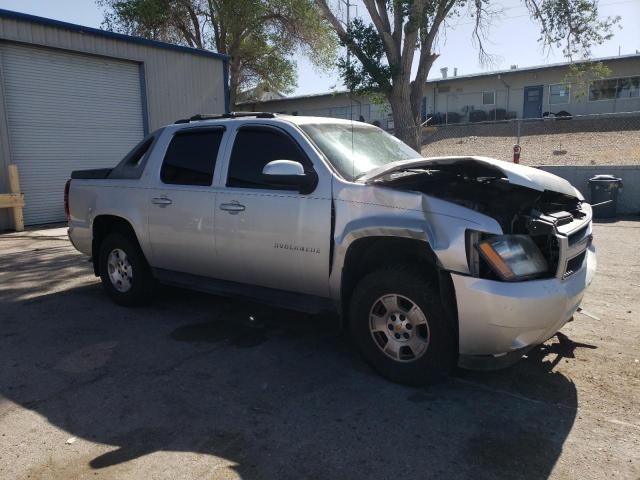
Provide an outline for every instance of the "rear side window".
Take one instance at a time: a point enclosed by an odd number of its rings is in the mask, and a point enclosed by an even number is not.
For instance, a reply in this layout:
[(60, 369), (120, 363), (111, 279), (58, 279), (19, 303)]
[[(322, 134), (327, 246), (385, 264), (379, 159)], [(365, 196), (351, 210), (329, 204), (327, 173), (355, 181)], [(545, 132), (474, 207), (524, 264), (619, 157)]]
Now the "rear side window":
[(166, 184), (188, 185), (211, 186), (215, 164), (224, 131), (220, 129), (208, 129), (204, 130), (178, 132), (173, 138), (165, 155), (160, 174), (162, 182)]
[(311, 169), (311, 164), (296, 142), (286, 134), (273, 129), (254, 127), (245, 128), (238, 131), (231, 155), (227, 183), (228, 187), (274, 189), (273, 185), (265, 184), (262, 179), (262, 172), (265, 165), (274, 160), (291, 160), (299, 162), (304, 166), (306, 170)]
[(135, 167), (139, 166), (142, 159), (149, 149), (149, 148), (153, 142), (154, 138), (152, 137), (144, 140), (133, 149), (127, 156), (124, 163), (128, 166)]
[(139, 179), (141, 176), (147, 160), (148, 155), (157, 137), (157, 132), (155, 132), (148, 136), (138, 143), (118, 164), (111, 172), (108, 178), (115, 179)]

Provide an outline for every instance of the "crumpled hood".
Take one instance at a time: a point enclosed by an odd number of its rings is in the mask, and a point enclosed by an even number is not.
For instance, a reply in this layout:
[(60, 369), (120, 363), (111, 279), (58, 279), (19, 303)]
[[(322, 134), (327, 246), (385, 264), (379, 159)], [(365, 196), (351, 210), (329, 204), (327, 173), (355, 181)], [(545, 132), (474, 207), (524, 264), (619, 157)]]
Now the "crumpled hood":
[(578, 191), (566, 180), (543, 170), (507, 162), (487, 157), (477, 156), (466, 156), (462, 157), (449, 156), (445, 157), (435, 157), (393, 162), (368, 172), (356, 181), (369, 184), (382, 181), (385, 176), (396, 171), (414, 168), (431, 168), (435, 169), (439, 166), (461, 165), (480, 166), (493, 170), (495, 174), (503, 176), (512, 184), (540, 191), (552, 191), (575, 197), (579, 195)]

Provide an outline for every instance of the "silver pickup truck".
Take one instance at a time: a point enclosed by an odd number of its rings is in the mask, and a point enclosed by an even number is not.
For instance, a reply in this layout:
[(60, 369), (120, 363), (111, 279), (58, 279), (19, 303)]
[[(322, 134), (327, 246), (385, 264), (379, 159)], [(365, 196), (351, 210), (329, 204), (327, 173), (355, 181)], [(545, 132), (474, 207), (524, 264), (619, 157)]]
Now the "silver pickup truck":
[(550, 338), (574, 315), (595, 272), (596, 261), (592, 238), (592, 209), (579, 192), (565, 180), (540, 170), (477, 156), (426, 158), (376, 127), (362, 123), (324, 118), (255, 113), (192, 117), (152, 132), (113, 169), (74, 171), (64, 191), (71, 243), (80, 251), (93, 259), (94, 271), (115, 303), (134, 306), (150, 298), (155, 281), (219, 294), (239, 296), (306, 312), (335, 311), (344, 318), (363, 357), (380, 373), (393, 381), (416, 385), (440, 380), (455, 364), (468, 368), (497, 368), (511, 364), (536, 345)]

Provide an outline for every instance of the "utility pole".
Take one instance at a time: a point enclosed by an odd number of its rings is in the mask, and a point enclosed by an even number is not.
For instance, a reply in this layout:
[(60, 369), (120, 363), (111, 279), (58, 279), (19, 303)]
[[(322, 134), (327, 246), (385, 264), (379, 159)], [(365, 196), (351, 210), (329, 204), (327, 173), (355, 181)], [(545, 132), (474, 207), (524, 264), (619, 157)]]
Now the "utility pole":
[[(356, 17), (357, 15), (357, 5), (351, 0), (338, 0), (338, 10), (340, 18), (339, 19), (340, 23), (342, 23), (345, 29), (345, 31), (350, 32), (351, 10), (352, 7), (356, 9)], [(347, 61), (350, 62), (350, 58), (351, 56), (350, 51), (347, 47)]]
[[(339, 0), (340, 4), (340, 7), (344, 6), (346, 15), (345, 21), (340, 20), (344, 25), (346, 31), (349, 32), (350, 28), (350, 24), (351, 16), (350, 14), (352, 6), (357, 8), (355, 4), (350, 1), (352, 0)], [(350, 51), (351, 50), (347, 49), (347, 57), (348, 63), (350, 60)], [(342, 10), (342, 8), (339, 9)]]

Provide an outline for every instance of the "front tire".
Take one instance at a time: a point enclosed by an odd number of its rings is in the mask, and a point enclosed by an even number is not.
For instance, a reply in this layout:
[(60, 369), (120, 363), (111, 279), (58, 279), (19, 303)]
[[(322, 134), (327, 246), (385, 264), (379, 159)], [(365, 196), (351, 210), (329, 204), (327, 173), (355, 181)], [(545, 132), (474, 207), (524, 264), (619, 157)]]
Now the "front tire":
[(101, 244), (99, 255), (99, 268), (101, 281), (108, 294), (115, 303), (125, 306), (137, 306), (146, 302), (149, 298), (153, 285), (153, 281), (149, 267), (139, 246), (127, 236), (120, 233), (112, 233), (107, 236)]
[(360, 281), (353, 294), (350, 305), (350, 327), (353, 338), (365, 360), (379, 373), (393, 382), (414, 386), (436, 383), (446, 378), (453, 365), (456, 351), (453, 328), (441, 305), (439, 294), (421, 274), (410, 267), (399, 267), (382, 269), (369, 274)]

